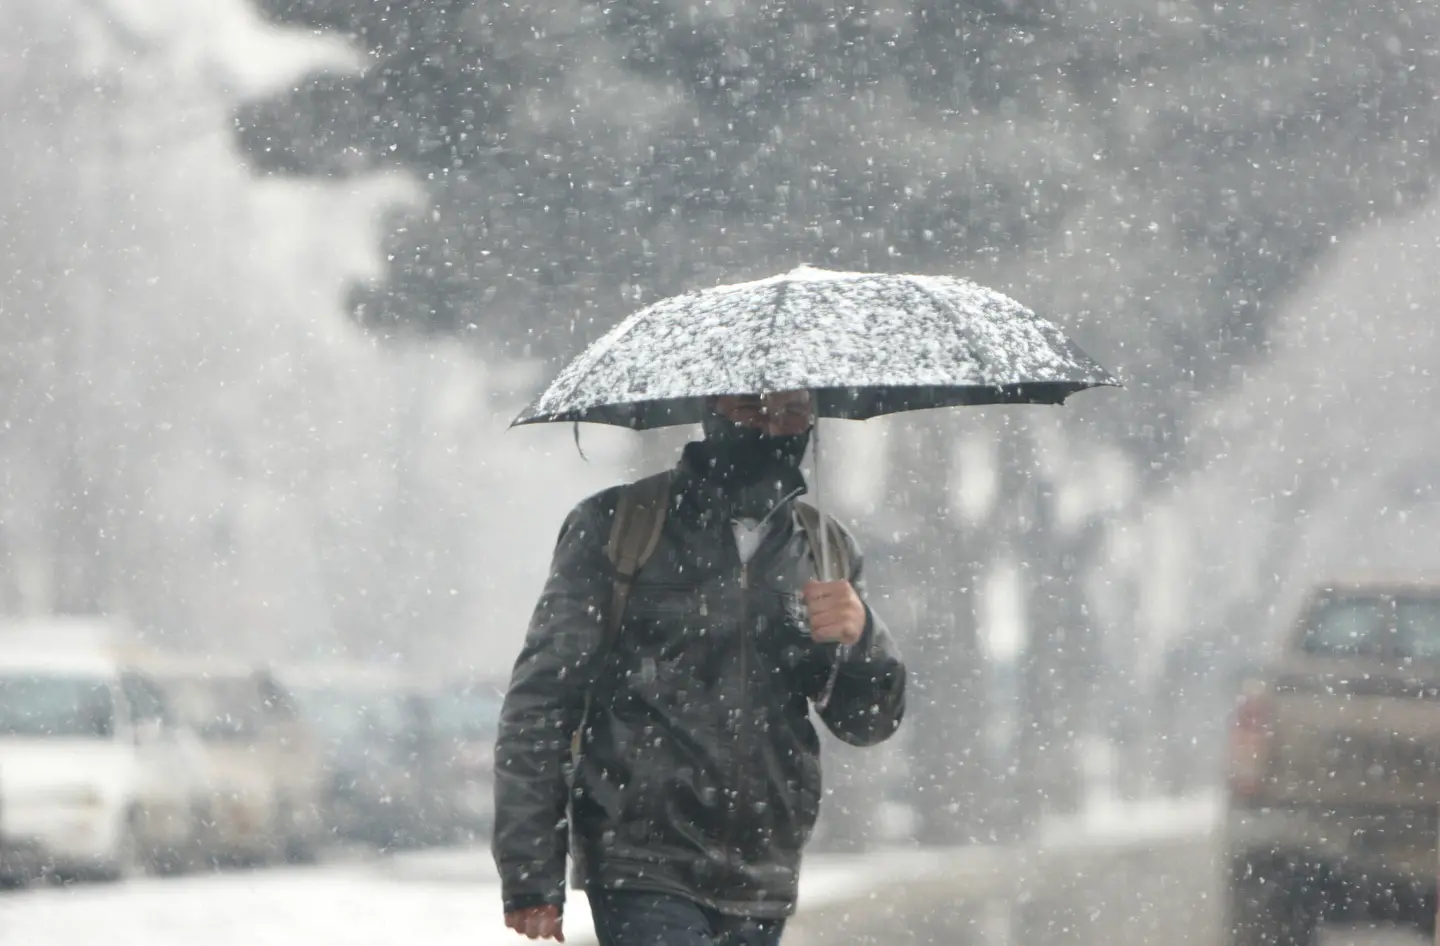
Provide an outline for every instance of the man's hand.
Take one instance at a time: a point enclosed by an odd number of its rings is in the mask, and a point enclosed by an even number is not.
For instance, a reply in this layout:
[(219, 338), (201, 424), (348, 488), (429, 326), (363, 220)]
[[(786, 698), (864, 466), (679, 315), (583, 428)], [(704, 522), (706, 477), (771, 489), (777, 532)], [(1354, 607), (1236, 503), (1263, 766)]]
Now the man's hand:
[(804, 587), (803, 596), (809, 612), (812, 638), (815, 642), (853, 645), (859, 641), (864, 631), (866, 620), (865, 607), (849, 581), (843, 580), (826, 582), (811, 580)]
[(553, 939), (559, 943), (564, 943), (562, 920), (559, 908), (553, 905), (546, 905), (514, 911), (506, 914), (505, 919), (507, 927), (531, 939)]

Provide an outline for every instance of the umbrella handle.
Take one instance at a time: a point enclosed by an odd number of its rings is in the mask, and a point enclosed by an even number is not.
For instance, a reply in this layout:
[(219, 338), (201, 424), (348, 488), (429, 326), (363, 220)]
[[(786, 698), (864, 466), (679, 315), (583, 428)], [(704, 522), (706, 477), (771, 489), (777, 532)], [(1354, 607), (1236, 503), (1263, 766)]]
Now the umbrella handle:
[[(814, 496), (819, 525), (821, 558), (820, 567), (820, 579), (825, 581), (832, 580), (831, 570), (830, 530), (827, 525), (820, 483), (821, 454), (820, 419), (817, 415), (812, 428)], [(838, 679), (839, 667), (850, 649), (847, 645), (840, 645), (823, 691), (815, 701), (816, 710), (823, 711), (828, 706)]]
[(820, 565), (820, 580), (825, 581), (831, 580), (831, 569), (830, 530), (827, 525), (825, 509), (821, 487), (821, 454), (820, 419), (817, 415), (812, 426), (814, 501), (819, 523), (821, 560)]

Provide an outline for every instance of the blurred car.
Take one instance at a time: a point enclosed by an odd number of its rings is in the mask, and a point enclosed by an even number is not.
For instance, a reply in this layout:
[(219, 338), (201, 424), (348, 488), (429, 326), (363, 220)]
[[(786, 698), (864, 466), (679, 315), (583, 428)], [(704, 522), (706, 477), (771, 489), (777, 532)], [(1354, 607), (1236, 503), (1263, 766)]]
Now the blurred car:
[(1230, 725), (1229, 804), (1224, 836), (1228, 865), (1228, 929), (1232, 946), (1302, 946), (1315, 942), (1320, 922), (1387, 918), (1433, 929), (1438, 815), (1440, 811), (1440, 578), (1403, 581), (1381, 578), (1327, 583), (1311, 592), (1267, 668), (1244, 682)]
[(177, 723), (166, 698), (147, 671), (145, 657), (127, 644), (124, 630), (99, 620), (53, 619), (6, 626), (0, 633), (0, 876), (12, 883), (46, 873), (117, 880), (145, 870), (176, 870), (188, 864), (202, 834), (201, 802), (207, 791), (206, 763), (193, 735)]
[(494, 679), (458, 681), (441, 688), (431, 699), (432, 725), (439, 752), (455, 777), (453, 812), (455, 834), (464, 840), (485, 839), (493, 824), (494, 814), (493, 790), (494, 750), (506, 682)]
[(1169, 794), (1180, 795), (1218, 788), (1225, 765), (1228, 721), (1240, 681), (1253, 674), (1257, 668), (1242, 655), (1212, 639), (1196, 638), (1183, 640), (1167, 650), (1160, 673), (1150, 682), (1151, 696), (1148, 722), (1153, 728), (1155, 775), (1160, 786)]
[(438, 693), (422, 690), (410, 694), (407, 700), (408, 716), (413, 728), (412, 757), (422, 794), (419, 809), (420, 825), (416, 835), (419, 840), (430, 843), (452, 843), (471, 840), (473, 836), (469, 814), (468, 781), (463, 770), (455, 764), (453, 747), (436, 724)]
[(301, 714), (317, 733), (324, 764), (323, 808), (327, 829), (333, 837), (387, 848), (411, 847), (444, 839), (448, 816), (448, 782), (452, 777), (434, 749), (429, 726), (429, 708), (419, 681), (399, 669), (351, 664), (286, 668), (281, 675), (295, 693)]
[(294, 699), (270, 672), (240, 662), (198, 658), (171, 661), (156, 673), (182, 720), (194, 730), (204, 748), (210, 771), (211, 794), (206, 806), (206, 848), (215, 858), (265, 862), (311, 860), (323, 838), (321, 756), (315, 737), (299, 715)]

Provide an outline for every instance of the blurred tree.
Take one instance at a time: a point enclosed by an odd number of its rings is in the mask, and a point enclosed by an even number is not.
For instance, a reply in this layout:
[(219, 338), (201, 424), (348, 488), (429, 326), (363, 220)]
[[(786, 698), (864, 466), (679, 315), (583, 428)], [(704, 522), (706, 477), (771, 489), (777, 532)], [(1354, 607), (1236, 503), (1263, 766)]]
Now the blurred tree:
[(109, 75), (83, 74), (69, 67), (72, 38), (59, 11), (14, 10), (13, 27), (2, 42), (12, 51), (0, 76), (0, 132), (9, 143), (0, 198), (5, 224), (0, 230), (0, 256), (6, 276), (0, 286), (5, 342), (0, 360), (0, 390), (5, 391), (4, 446), (7, 456), (42, 460), (14, 468), (6, 478), (14, 514), (5, 517), (12, 540), (9, 551), (20, 581), (14, 599), (18, 609), (93, 612), (116, 604), (124, 528), (123, 497), (131, 485), (112, 465), (114, 406), (95, 396), (95, 388), (108, 389), (113, 377), (102, 363), (111, 334), (103, 313), (119, 277), (101, 261), (114, 246), (111, 233), (134, 221), (113, 188), (118, 129), (105, 120), (121, 93)]
[[(330, 445), (314, 435), (331, 420), (316, 405), (339, 392), (309, 390), (315, 369), (336, 354), (285, 295), (309, 296), (312, 274), (264, 259), (258, 185), (239, 164), (227, 133), (233, 99), (206, 70), (214, 60), (188, 46), (185, 17), (155, 17), (174, 33), (141, 37), (103, 5), (69, 0), (46, 5), (0, 2), (9, 27), (0, 38), (0, 132), (7, 144), (0, 190), (0, 395), (0, 506), (8, 587), (0, 594), (7, 614), (111, 612), (175, 647), (236, 649), (276, 657), (308, 631), (322, 637), (327, 616), (301, 577), (311, 565), (310, 516), (292, 514), (313, 499), (312, 483), (328, 465)], [(264, 226), (283, 220), (304, 234), (307, 207), (270, 205)], [(222, 14), (219, 3), (196, 14)]]
[(910, 602), (905, 650), (913, 668), (914, 696), (909, 710), (910, 798), (917, 816), (916, 835), (934, 844), (947, 845), (985, 839), (993, 833), (1000, 770), (988, 753), (986, 736), (992, 709), (981, 642), (982, 584), (1004, 530), (993, 527), (999, 508), (992, 500), (962, 516), (956, 513), (955, 488), (962, 484), (989, 494), (996, 492), (985, 481), (1002, 473), (993, 462), (975, 463), (971, 468), (956, 461), (957, 447), (936, 418), (905, 418), (904, 434), (895, 438), (894, 469), (911, 472), (913, 483), (896, 496), (888, 517), (897, 536), (887, 549), (895, 559), (885, 571), (897, 600)]
[[(1182, 466), (1195, 401), (1229, 384), (1234, 363), (1264, 355), (1270, 315), (1318, 254), (1353, 226), (1411, 204), (1431, 187), (1440, 122), (1440, 63), (1430, 53), (1440, 32), (1440, 7), (1425, 0), (1360, 5), (1334, 0), (1242, 4), (969, 0), (965, 2), (744, 2), (704, 5), (672, 0), (503, 4), (464, 0), (258, 0), (273, 21), (348, 34), (366, 54), (366, 69), (355, 75), (316, 75), (284, 96), (248, 104), (236, 118), (239, 138), (259, 171), (336, 177), (378, 167), (405, 168), (425, 184), (431, 205), (390, 228), (386, 280), (354, 292), (355, 317), (382, 333), (460, 333), (482, 350), (569, 353), (632, 306), (691, 286), (768, 273), (802, 260), (846, 268), (966, 271), (1060, 317), (1132, 383), (1125, 395), (1077, 403), (1075, 437), (1108, 437), (1133, 455), (1144, 496)], [(1094, 560), (1092, 540), (1063, 551), (1043, 507), (1026, 523), (996, 522), (1032, 564), (1031, 646), (1058, 649), (1041, 660), (1082, 667), (1096, 649), (1076, 580)], [(1062, 742), (1084, 708), (1035, 706), (1026, 727), (1039, 746)], [(940, 516), (916, 543), (937, 550), (971, 538)], [(947, 558), (938, 588), (971, 587), (964, 560)], [(1078, 684), (1045, 695), (1066, 703), (1083, 702)], [(968, 604), (943, 603), (960, 620)]]

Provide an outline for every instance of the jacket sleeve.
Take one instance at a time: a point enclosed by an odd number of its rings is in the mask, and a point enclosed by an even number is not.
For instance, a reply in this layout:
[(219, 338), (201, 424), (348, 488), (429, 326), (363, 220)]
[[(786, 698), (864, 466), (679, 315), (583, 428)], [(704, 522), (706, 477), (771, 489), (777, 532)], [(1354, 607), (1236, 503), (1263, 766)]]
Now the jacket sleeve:
[(604, 614), (613, 590), (613, 569), (604, 551), (602, 503), (591, 500), (575, 508), (562, 527), (547, 581), (534, 611), (502, 708), (495, 753), (495, 814), (492, 852), (500, 875), (505, 911), (546, 904), (563, 905), (568, 836), (567, 807), (571, 738), (580, 724), (592, 659), (602, 648)]
[(852, 561), (851, 583), (865, 604), (867, 620), (861, 639), (842, 656), (838, 646), (829, 648), (841, 662), (829, 702), (819, 715), (829, 730), (844, 742), (857, 746), (870, 746), (885, 741), (898, 730), (905, 708), (906, 670), (895, 642), (885, 625), (866, 600), (863, 572), (863, 559), (856, 543), (850, 538)]

